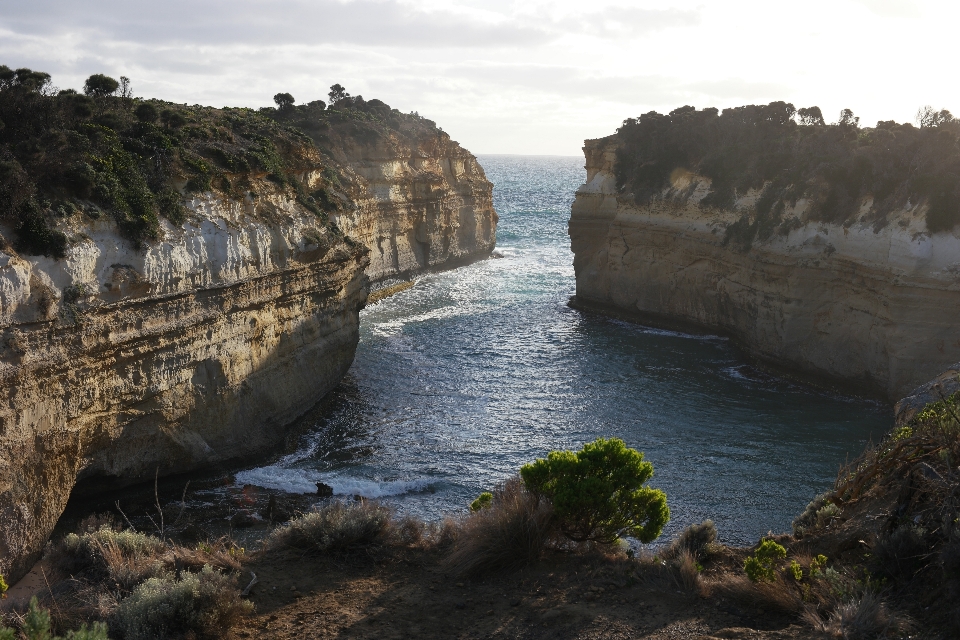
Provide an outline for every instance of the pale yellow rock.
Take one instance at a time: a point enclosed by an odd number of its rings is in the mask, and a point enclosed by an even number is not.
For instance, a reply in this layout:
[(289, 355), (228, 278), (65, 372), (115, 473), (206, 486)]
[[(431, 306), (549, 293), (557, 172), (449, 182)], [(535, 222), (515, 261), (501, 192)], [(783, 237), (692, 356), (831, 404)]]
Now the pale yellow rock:
[[(665, 198), (645, 207), (635, 205), (632, 198), (617, 196), (614, 173), (615, 141), (610, 138), (585, 142), (587, 181), (577, 192), (569, 225), (576, 275), (576, 303), (624, 313), (642, 320), (667, 324), (683, 323), (733, 335), (753, 357), (827, 381), (845, 383), (894, 401), (960, 359), (960, 239), (952, 233), (927, 233), (923, 207), (913, 205), (895, 214), (892, 223), (876, 231), (865, 220), (846, 227), (801, 221), (789, 233), (754, 242), (749, 251), (724, 243), (725, 227), (751, 211), (755, 193), (745, 194), (733, 210), (700, 209), (698, 202), (709, 190), (709, 180), (684, 172), (674, 172), (674, 190), (691, 194), (685, 199)], [(802, 199), (783, 216), (802, 220), (806, 204)]]
[[(369, 281), (451, 267), (490, 255), (495, 242), (497, 217), (492, 206), (492, 187), (474, 157), (444, 135), (412, 145), (399, 137), (368, 146), (336, 150), (342, 177), (339, 211), (329, 215), (339, 232), (293, 201), (275, 194), (230, 201), (211, 193), (188, 202), (191, 215), (180, 228), (164, 222), (161, 237), (139, 249), (119, 235), (113, 222), (63, 221), (60, 228), (72, 238), (65, 260), (0, 252), (0, 572), (11, 582), (26, 572), (38, 556), (79, 479), (88, 487), (107, 487), (195, 470), (264, 453), (283, 439), (288, 425), (340, 382), (352, 362), (359, 337), (359, 312), (368, 297)], [(309, 190), (320, 183), (322, 167), (297, 176)], [(257, 194), (279, 193), (261, 177), (253, 177)]]

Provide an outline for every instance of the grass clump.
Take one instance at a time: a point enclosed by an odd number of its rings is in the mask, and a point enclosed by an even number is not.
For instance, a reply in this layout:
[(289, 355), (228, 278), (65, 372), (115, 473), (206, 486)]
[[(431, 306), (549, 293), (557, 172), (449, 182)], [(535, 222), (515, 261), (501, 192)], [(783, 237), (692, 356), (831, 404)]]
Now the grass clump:
[(267, 540), (269, 546), (285, 546), (322, 553), (344, 551), (386, 543), (390, 539), (394, 526), (392, 511), (388, 507), (369, 501), (363, 501), (358, 503), (348, 504), (334, 502), (293, 520), (287, 525), (275, 531)]
[(669, 558), (680, 557), (684, 551), (690, 554), (695, 560), (702, 559), (708, 552), (709, 547), (714, 544), (717, 538), (716, 526), (712, 520), (708, 519), (699, 524), (693, 524), (684, 529), (678, 538), (673, 541), (664, 555)]
[(150, 640), (180, 635), (191, 634), (199, 638), (222, 638), (223, 630), (238, 622), (240, 618), (252, 612), (254, 606), (247, 601), (242, 600), (234, 579), (217, 571), (208, 565), (198, 573), (185, 573), (179, 580), (169, 575), (148, 579), (136, 588), (131, 595), (122, 601), (114, 617), (114, 625), (126, 640)]
[(531, 492), (519, 478), (513, 477), (493, 492), (488, 506), (475, 510), (463, 520), (454, 548), (446, 560), (446, 564), (456, 573), (464, 575), (479, 575), (505, 569), (529, 565), (539, 559), (548, 541), (555, 533), (554, 514), (550, 503)]

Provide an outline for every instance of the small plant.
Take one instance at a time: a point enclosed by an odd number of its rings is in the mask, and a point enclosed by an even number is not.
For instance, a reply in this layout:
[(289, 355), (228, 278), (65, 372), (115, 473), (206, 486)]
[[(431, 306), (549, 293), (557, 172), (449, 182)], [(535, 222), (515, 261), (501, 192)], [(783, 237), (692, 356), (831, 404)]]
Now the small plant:
[(687, 527), (673, 543), (667, 553), (668, 556), (678, 556), (681, 551), (688, 550), (698, 559), (706, 555), (708, 546), (715, 542), (717, 535), (717, 531), (713, 521), (708, 519), (699, 524), (693, 524)]
[(828, 559), (825, 555), (819, 554), (810, 563), (810, 567), (809, 569), (811, 578), (818, 578), (822, 576), (822, 572), (828, 561)]
[[(63, 638), (51, 635), (51, 624), (49, 612), (39, 606), (37, 598), (33, 597), (30, 602), (28, 611), (23, 620), (22, 633), (26, 640), (108, 640), (106, 624), (100, 623), (95, 623), (89, 628), (84, 624), (78, 630), (68, 631), (67, 635)], [(14, 640), (18, 637), (14, 630), (0, 625), (0, 640)]]
[(7, 598), (6, 593), (9, 588), (7, 583), (5, 581), (4, 576), (0, 573), (0, 599)]
[(489, 507), (493, 500), (493, 494), (489, 492), (482, 492), (476, 499), (471, 502), (470, 507), (470, 512), (477, 512), (484, 508)]
[(771, 539), (764, 539), (752, 556), (746, 559), (744, 565), (744, 570), (747, 576), (752, 582), (773, 581), (776, 576), (776, 561), (786, 559), (786, 549), (775, 541)]
[(789, 572), (791, 576), (794, 580), (798, 582), (802, 580), (803, 576), (803, 571), (801, 566), (796, 560), (792, 560), (789, 566)]
[(653, 464), (643, 461), (643, 453), (627, 447), (622, 440), (600, 438), (577, 451), (553, 451), (545, 458), (523, 466), (520, 471), (524, 484), (534, 495), (548, 499), (552, 504), (556, 520), (562, 533), (575, 542), (592, 541), (610, 544), (622, 536), (632, 536), (645, 543), (653, 542), (670, 519), (665, 492), (644, 486), (653, 474)]

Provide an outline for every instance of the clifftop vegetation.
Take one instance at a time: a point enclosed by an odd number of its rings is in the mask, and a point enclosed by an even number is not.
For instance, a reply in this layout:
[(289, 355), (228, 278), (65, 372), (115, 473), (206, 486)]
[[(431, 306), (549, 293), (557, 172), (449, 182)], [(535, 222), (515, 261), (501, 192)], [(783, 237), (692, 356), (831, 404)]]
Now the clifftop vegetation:
[[(161, 215), (177, 225), (186, 219), (185, 197), (212, 190), (233, 199), (263, 196), (265, 191), (293, 196), (325, 222), (327, 212), (341, 208), (349, 196), (349, 188), (341, 183), (342, 147), (353, 144), (375, 144), (391, 134), (417, 140), (448, 138), (432, 121), (393, 109), (381, 101), (352, 96), (335, 84), (329, 109), (322, 100), (298, 106), (290, 94), (277, 94), (277, 109), (215, 108), (134, 98), (129, 79), (96, 74), (87, 79), (83, 92), (53, 88), (49, 73), (0, 66), (0, 221), (14, 230), (13, 247), (21, 253), (63, 257), (70, 238), (55, 228), (56, 219), (83, 216), (91, 219), (112, 216), (122, 234), (138, 243), (159, 237)], [(308, 192), (298, 177), (304, 170), (323, 167), (323, 185)]]
[[(888, 224), (890, 214), (908, 204), (926, 203), (926, 223), (930, 232), (950, 230), (960, 222), (960, 123), (946, 110), (937, 112), (927, 106), (918, 113), (919, 127), (882, 120), (873, 128), (860, 128), (858, 118), (845, 108), (836, 123), (827, 125), (818, 107), (796, 109), (791, 103), (775, 102), (765, 105), (751, 105), (722, 110), (684, 106), (665, 115), (654, 112), (626, 120), (615, 135), (619, 143), (615, 172), (619, 191), (632, 194), (639, 205), (660, 198), (678, 169), (711, 178), (711, 191), (699, 204), (727, 209), (750, 189), (762, 190), (752, 217), (742, 220), (732, 232), (747, 245), (756, 237), (767, 238), (776, 230), (786, 231), (799, 220), (784, 218), (784, 209), (804, 197), (808, 202), (806, 219), (849, 225), (859, 218), (863, 202), (873, 199), (864, 219), (878, 229)], [(677, 193), (673, 195), (683, 198), (691, 193)]]

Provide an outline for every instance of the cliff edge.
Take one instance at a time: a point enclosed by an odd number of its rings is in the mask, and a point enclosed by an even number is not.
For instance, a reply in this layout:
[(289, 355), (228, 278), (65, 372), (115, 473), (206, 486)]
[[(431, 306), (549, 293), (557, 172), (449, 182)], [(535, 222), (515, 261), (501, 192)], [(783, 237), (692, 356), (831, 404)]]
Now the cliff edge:
[(281, 443), (288, 425), (340, 382), (352, 362), (359, 337), (359, 312), (366, 301), (370, 280), (452, 266), (488, 255), (496, 239), (490, 186), (473, 157), (427, 119), (400, 113), (377, 100), (343, 97), (330, 109), (320, 101), (301, 106), (278, 102), (279, 109), (212, 109), (94, 92), (50, 91), (47, 74), (0, 67), (0, 512), (0, 575), (16, 581), (38, 556), (76, 484), (113, 486), (202, 469), (260, 454)]
[[(792, 105), (776, 104), (724, 111), (680, 109), (668, 116), (652, 114), (625, 123), (615, 136), (585, 142), (587, 181), (576, 194), (569, 225), (577, 281), (574, 304), (628, 315), (647, 322), (697, 327), (731, 334), (754, 358), (825, 381), (836, 382), (894, 401), (960, 359), (960, 337), (954, 323), (960, 304), (960, 241), (953, 226), (957, 201), (923, 170), (933, 171), (937, 143), (957, 139), (955, 129), (878, 123), (878, 129), (859, 129), (855, 123), (798, 122)], [(905, 157), (921, 170), (889, 170)]]

